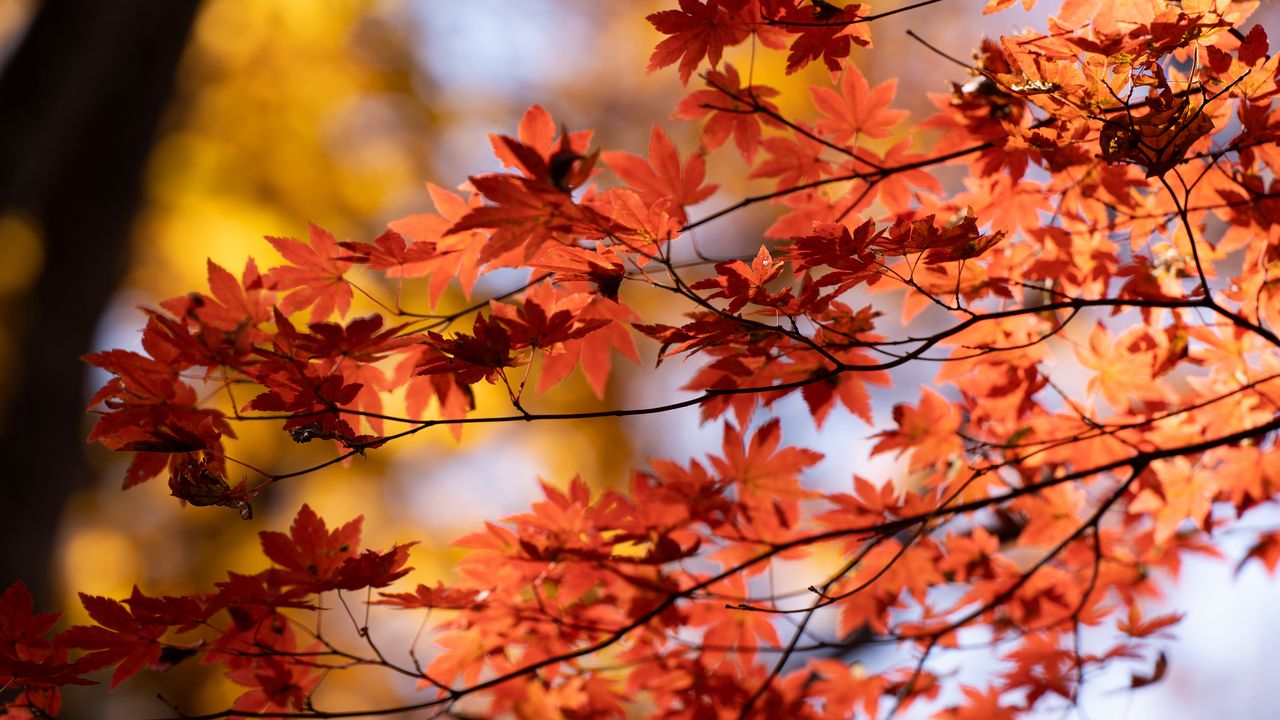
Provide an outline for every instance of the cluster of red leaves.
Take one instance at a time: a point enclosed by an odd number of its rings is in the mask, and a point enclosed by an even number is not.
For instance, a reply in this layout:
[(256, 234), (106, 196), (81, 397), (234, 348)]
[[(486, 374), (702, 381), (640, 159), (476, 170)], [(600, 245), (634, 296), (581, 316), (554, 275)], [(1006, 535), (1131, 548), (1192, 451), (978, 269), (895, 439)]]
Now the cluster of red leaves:
[(17, 695), (4, 706), (4, 717), (39, 718), (56, 716), (60, 703), (59, 685), (92, 683), (84, 675), (105, 668), (112, 668), (111, 689), (144, 669), (165, 670), (191, 657), (222, 666), (231, 680), (248, 688), (234, 703), (235, 712), (257, 713), (308, 709), (310, 693), (324, 675), (320, 640), (301, 646), (300, 636), (315, 635), (288, 612), (320, 609), (313, 600), (320, 592), (384, 587), (407, 573), (408, 545), (397, 545), (384, 552), (360, 549), (361, 517), (331, 531), (307, 505), (302, 506), (288, 533), (260, 532), (262, 552), (274, 565), (251, 576), (232, 572), (212, 592), (180, 596), (147, 596), (135, 587), (131, 596), (121, 601), (83, 594), (79, 597), (93, 625), (75, 626), (50, 635), (59, 613), (33, 615), (32, 598), (20, 581), (0, 595), (0, 682)]
[[(9, 713), (56, 712), (56, 687), (113, 665), (113, 681), (196, 654), (227, 667), (232, 680), (251, 688), (233, 710), (324, 717), (309, 701), (326, 668), (363, 663), (414, 677), (436, 694), (413, 707), (442, 707), (481, 693), (492, 716), (826, 718), (881, 714), (936, 697), (946, 682), (928, 662), (964, 640), (988, 644), (1000, 667), (985, 687), (965, 687), (933, 704), (938, 718), (1009, 718), (1078, 701), (1084, 679), (1115, 659), (1155, 663), (1132, 677), (1134, 688), (1159, 680), (1168, 662), (1152, 645), (1177, 616), (1143, 619), (1142, 608), (1188, 552), (1215, 552), (1208, 533), (1280, 497), (1280, 336), (1279, 252), (1277, 66), (1263, 28), (1246, 24), (1256, 3), (1071, 0), (1039, 31), (982, 42), (967, 79), (934, 98), (938, 112), (915, 123), (894, 106), (895, 82), (870, 83), (850, 60), (854, 47), (870, 47), (874, 16), (866, 6), (805, 0), (684, 0), (647, 18), (662, 35), (648, 69), (676, 66), (681, 82), (706, 81), (677, 105), (676, 117), (702, 123), (699, 148), (686, 152), (655, 126), (646, 155), (591, 150), (591, 132), (568, 132), (537, 105), (526, 112), (515, 135), (490, 138), (505, 171), (472, 177), (458, 195), (431, 185), (436, 212), (401, 219), (373, 242), (341, 242), (315, 227), (308, 241), (271, 239), (285, 263), (261, 273), (251, 260), (239, 278), (210, 263), (208, 292), (173, 298), (149, 314), (141, 353), (113, 351), (88, 358), (114, 376), (92, 401), (100, 417), (89, 439), (136, 454), (126, 487), (168, 470), (171, 492), (190, 503), (240, 508), (267, 485), (307, 470), (229, 482), (231, 422), (276, 421), (296, 442), (332, 441), (343, 459), (438, 425), (653, 413), (699, 404), (703, 420), (724, 422), (723, 447), (705, 460), (652, 459), (624, 491), (596, 492), (577, 479), (524, 512), (465, 537), (456, 581), (375, 600), (402, 610), (441, 611), (431, 628), (435, 651), (425, 666), (340, 648), (296, 620), (317, 594), (383, 586), (403, 573), (406, 546), (356, 555), (357, 523), (331, 531), (304, 507), (289, 534), (261, 534), (272, 570), (231, 577), (206, 596), (84, 600), (96, 624), (47, 639), (53, 617), (34, 615), (20, 587), (5, 593), (0, 673), (18, 693)], [(780, 422), (757, 416), (793, 394), (821, 426), (837, 403), (875, 429), (870, 452), (901, 457), (895, 478), (853, 478), (847, 492), (821, 492), (804, 481), (820, 454), (783, 444)], [(530, 406), (539, 396), (578, 371), (605, 398), (615, 351), (638, 361), (637, 336), (655, 341), (658, 360), (697, 357), (686, 401), (556, 415)], [(723, 58), (726, 48), (750, 42), (785, 55), (789, 73), (821, 60), (832, 86), (811, 88), (814, 123), (781, 115), (773, 87), (750, 85)], [(687, 260), (684, 233), (744, 206), (770, 202), (778, 218), (740, 257)], [(455, 278), (468, 297), (479, 274), (519, 267), (530, 280), (516, 291), (442, 315), (413, 314), (398, 306), (404, 282), (422, 278), (433, 309)], [(688, 209), (713, 195), (705, 161), (730, 139), (766, 191), (696, 221)], [(912, 390), (879, 425), (868, 386), (890, 386), (895, 368), (936, 360), (938, 389)], [(897, 641), (917, 657), (877, 672), (834, 659), (876, 641)], [(368, 276), (396, 287), (395, 311), (347, 319), (357, 285)], [(473, 387), (488, 382), (508, 393), (512, 415), (476, 416)], [(686, 302), (685, 317), (665, 323), (641, 312), (650, 294)], [(1245, 556), (1275, 571), (1280, 541), (1268, 531)], [(819, 579), (807, 588), (775, 588), (770, 570), (801, 568)], [(1114, 642), (1083, 647), (1081, 627), (1114, 625)], [(943, 185), (944, 167), (963, 170), (963, 184)], [(383, 409), (389, 397), (404, 399), (403, 418)], [(257, 388), (247, 403), (233, 398), (240, 383)], [(165, 638), (200, 631), (204, 645)]]

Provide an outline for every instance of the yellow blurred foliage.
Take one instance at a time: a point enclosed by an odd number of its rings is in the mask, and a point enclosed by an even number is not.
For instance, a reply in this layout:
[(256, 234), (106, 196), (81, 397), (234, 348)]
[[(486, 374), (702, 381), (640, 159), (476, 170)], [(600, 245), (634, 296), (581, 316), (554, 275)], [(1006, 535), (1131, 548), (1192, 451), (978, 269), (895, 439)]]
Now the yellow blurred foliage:
[(33, 218), (22, 214), (14, 213), (0, 216), (0, 248), (3, 248), (4, 260), (0, 265), (0, 296), (20, 294), (28, 289), (38, 276), (43, 264), (44, 254), (43, 242), (40, 230)]
[[(277, 256), (262, 239), (263, 235), (304, 235), (308, 221), (323, 225), (342, 238), (367, 239), (414, 195), (427, 175), (422, 144), (430, 114), (413, 92), (412, 67), (395, 66), (405, 51), (391, 45), (358, 52), (353, 35), (367, 27), (391, 23), (366, 3), (342, 2), (327, 3), (215, 0), (202, 11), (179, 76), (178, 98), (169, 116), (170, 130), (161, 137), (150, 161), (146, 184), (147, 202), (135, 235), (136, 265), (132, 281), (163, 297), (204, 284), (204, 255), (237, 272), (250, 254), (269, 266)], [(395, 38), (390, 32), (376, 32), (378, 39)]]
[[(119, 526), (87, 525), (72, 530), (63, 547), (63, 571), (66, 576), (76, 579), (77, 590), (86, 594), (113, 597), (127, 597), (139, 576), (143, 559), (134, 541)], [(84, 622), (88, 619), (79, 602), (66, 604), (72, 622)]]

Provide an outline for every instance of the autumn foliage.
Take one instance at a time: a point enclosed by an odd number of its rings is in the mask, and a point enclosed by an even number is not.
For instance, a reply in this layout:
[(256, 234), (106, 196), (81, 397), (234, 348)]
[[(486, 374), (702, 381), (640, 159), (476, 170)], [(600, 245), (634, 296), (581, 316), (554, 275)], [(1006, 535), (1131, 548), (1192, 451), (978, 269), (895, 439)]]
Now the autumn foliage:
[[(722, 446), (688, 462), (654, 457), (614, 491), (581, 479), (545, 484), (545, 500), (456, 540), (466, 551), (447, 585), (387, 588), (409, 571), (411, 544), (362, 549), (360, 518), (322, 519), (303, 505), (288, 532), (260, 532), (268, 570), (228, 577), (199, 595), (81, 599), (94, 624), (54, 632), (56, 614), (38, 614), (21, 583), (0, 594), (0, 672), (9, 718), (56, 716), (62, 686), (108, 677), (110, 686), (191, 658), (220, 667), (244, 692), (231, 708), (171, 708), (180, 717), (344, 717), (424, 710), (495, 717), (843, 718), (925, 712), (940, 718), (1009, 718), (1074, 703), (1091, 675), (1112, 662), (1129, 667), (1134, 688), (1160, 680), (1169, 661), (1155, 641), (1179, 616), (1151, 616), (1146, 606), (1188, 553), (1216, 553), (1211, 533), (1280, 498), (1280, 288), (1277, 67), (1265, 30), (1248, 20), (1256, 1), (1066, 0), (1044, 28), (981, 42), (926, 118), (894, 108), (896, 83), (870, 84), (852, 61), (877, 41), (877, 7), (810, 0), (682, 0), (646, 18), (662, 35), (647, 67), (687, 86), (673, 116), (700, 126), (700, 146), (681, 147), (656, 124), (644, 155), (595, 147), (591, 131), (567, 129), (543, 107), (531, 106), (512, 135), (490, 138), (504, 171), (471, 177), (457, 192), (431, 185), (433, 211), (396, 220), (377, 239), (342, 242), (317, 226), (304, 239), (271, 238), (281, 265), (208, 266), (208, 287), (148, 309), (141, 353), (116, 349), (86, 358), (113, 376), (94, 398), (92, 441), (132, 455), (125, 488), (159, 477), (179, 500), (251, 513), (253, 499), (296, 476), (362, 457), (418, 432), (463, 432), (467, 425), (660, 413), (693, 406), (722, 429)], [(877, 452), (901, 459), (894, 477), (851, 476), (843, 491), (822, 491), (805, 480), (819, 453), (785, 444), (773, 406), (797, 395), (819, 430), (836, 412), (861, 418)], [(643, 357), (693, 367), (684, 398), (664, 404), (545, 412), (538, 399), (578, 372), (603, 399), (616, 363)], [(813, 122), (782, 115), (773, 90), (722, 59), (727, 48), (750, 43), (756, 53), (784, 53), (788, 73), (817, 62), (831, 81), (811, 88)], [(275, 423), (295, 441), (332, 448), (324, 464), (276, 472), (227, 450), (238, 423)], [(420, 695), (400, 707), (331, 707), (323, 702), (326, 678), (359, 666), (415, 679)], [(691, 241), (692, 231), (754, 204), (775, 207), (774, 221), (745, 257), (706, 258)], [(733, 152), (771, 189), (695, 213), (718, 192), (704, 157)], [(458, 310), (435, 309), (451, 286), (470, 294), (480, 275), (506, 267), (525, 271), (526, 283)], [(958, 645), (989, 647), (994, 669), (984, 685), (961, 685), (935, 665)], [(410, 656), (397, 656), (375, 621), (391, 612), (425, 615), (426, 636)], [(1244, 562), (1280, 565), (1280, 529), (1260, 533)], [(938, 371), (932, 388), (904, 387), (894, 370), (927, 362)], [(477, 413), (474, 387), (501, 387), (510, 412)], [(856, 660), (867, 646), (897, 645), (898, 663), (873, 669)], [(876, 414), (872, 388), (898, 387), (910, 400)], [(655, 296), (683, 302), (682, 319), (646, 316)], [(325, 628), (355, 622), (361, 643), (340, 645)], [(356, 293), (376, 296), (383, 312), (352, 318)], [(772, 581), (783, 563), (810, 574), (794, 588)], [(1017, 4), (990, 0), (986, 13)]]

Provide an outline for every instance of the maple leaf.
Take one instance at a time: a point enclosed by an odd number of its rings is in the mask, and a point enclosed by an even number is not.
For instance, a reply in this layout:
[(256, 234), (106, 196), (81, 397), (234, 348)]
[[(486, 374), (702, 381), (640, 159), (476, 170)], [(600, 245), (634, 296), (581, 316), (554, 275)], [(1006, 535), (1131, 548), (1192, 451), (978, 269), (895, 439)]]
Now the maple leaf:
[(623, 151), (606, 151), (600, 156), (610, 169), (640, 194), (642, 201), (651, 206), (660, 200), (669, 200), (674, 216), (681, 225), (688, 220), (684, 208), (698, 203), (713, 195), (717, 185), (702, 185), (705, 178), (705, 162), (699, 154), (693, 154), (682, 167), (675, 145), (661, 128), (655, 125), (651, 133), (647, 160)]
[[(726, 612), (721, 602), (695, 603), (689, 610), (689, 625), (693, 627), (705, 627), (702, 642), (710, 648), (702, 653), (701, 661), (714, 668), (732, 652), (744, 662), (750, 663), (759, 648), (777, 648), (781, 643), (770, 614), (746, 611)], [(733, 581), (720, 584), (719, 591), (731, 595), (742, 595), (745, 591), (745, 583), (740, 576), (735, 576)]]
[(429, 333), (430, 345), (436, 352), (422, 353), (414, 373), (421, 375), (448, 373), (454, 376), (459, 383), (470, 385), (483, 379), (490, 383), (501, 381), (503, 368), (518, 366), (522, 361), (512, 355), (514, 348), (511, 336), (502, 323), (497, 320), (481, 316), (476, 319), (470, 335), (460, 333), (448, 338), (433, 332)]
[(353, 254), (339, 258), (344, 261), (363, 264), (373, 269), (387, 271), (389, 276), (404, 273), (405, 266), (418, 264), (429, 261), (438, 255), (437, 244), (428, 240), (418, 240), (410, 241), (394, 229), (388, 229), (369, 243), (358, 243), (346, 241), (338, 243), (342, 248)]
[(45, 720), (59, 716), (62, 708), (61, 694), (59, 688), (30, 685), (9, 686), (10, 690), (17, 691), (15, 695), (3, 703), (0, 708), (6, 720)]
[(812, 493), (800, 485), (800, 472), (821, 460), (823, 456), (817, 452), (803, 448), (789, 447), (779, 448), (781, 441), (780, 422), (775, 418), (760, 427), (748, 442), (740, 431), (731, 424), (726, 424), (723, 441), (723, 457), (710, 457), (712, 465), (721, 477), (737, 486), (745, 499), (762, 502), (770, 502), (776, 499), (793, 500), (811, 497)]
[(89, 684), (77, 678), (87, 669), (76, 668), (66, 662), (65, 653), (59, 654), (47, 635), (60, 616), (58, 612), (34, 614), (34, 601), (25, 584), (18, 579), (0, 594), (0, 684), (6, 685), (16, 682), (22, 684), (64, 684), (70, 682)]
[(233, 627), (214, 643), (213, 653), (229, 648), (234, 648), (246, 639), (252, 644), (265, 635), (271, 638), (271, 644), (292, 642), (292, 634), (289, 628), (282, 632), (282, 617), (278, 610), (285, 608), (304, 609), (315, 607), (308, 601), (306, 588), (286, 588), (279, 583), (280, 573), (272, 568), (250, 575), (228, 571), (226, 580), (215, 582), (216, 592), (207, 598), (207, 612), (214, 613), (225, 610), (231, 618)]
[(778, 189), (790, 188), (818, 181), (830, 172), (832, 163), (823, 157), (825, 146), (805, 134), (788, 137), (770, 137), (761, 141), (761, 146), (769, 153), (770, 157), (756, 164), (749, 178), (776, 177)]
[(977, 209), (985, 224), (989, 223), (994, 231), (1011, 234), (1020, 228), (1025, 232), (1033, 232), (1044, 226), (1040, 219), (1042, 212), (1053, 212), (1053, 207), (1042, 186), (1025, 180), (1014, 182), (1007, 174), (973, 183), (974, 199), (986, 201)]
[(88, 435), (88, 442), (98, 442), (114, 450), (173, 453), (215, 449), (223, 435), (235, 437), (222, 412), (215, 409), (197, 407), (197, 398), (193, 388), (181, 380), (175, 366), (130, 351), (114, 350), (84, 357), (89, 364), (108, 370), (116, 375), (90, 400), (90, 408), (102, 402), (107, 408)]
[(876, 435), (879, 439), (871, 451), (875, 453), (896, 449), (901, 453), (907, 450), (912, 450), (911, 467), (918, 468), (943, 462), (962, 449), (956, 433), (961, 425), (958, 410), (940, 395), (927, 388), (921, 388), (921, 403), (915, 407), (904, 403), (895, 405), (893, 411), (893, 419), (899, 426), (897, 430), (884, 431)]
[(1135, 674), (1131, 675), (1130, 687), (1134, 689), (1143, 687), (1154, 684), (1162, 680), (1167, 673), (1168, 667), (1168, 658), (1164, 652), (1160, 652), (1158, 655), (1151, 671), (1148, 675), (1141, 675)]
[[(114, 350), (85, 356), (85, 361), (116, 374), (90, 399), (91, 408), (101, 403), (106, 407), (87, 439), (115, 450), (138, 451), (123, 479), (123, 487), (127, 489), (147, 480), (163, 471), (171, 462), (169, 454), (184, 454), (205, 451), (213, 454), (212, 468), (221, 472), (221, 437), (235, 435), (220, 410), (196, 407), (198, 399), (193, 388), (179, 379), (176, 356), (169, 356), (168, 363), (128, 351)], [(146, 344), (155, 350), (156, 346), (153, 340)], [(156, 325), (148, 322), (148, 331)]]
[[(878, 181), (873, 188), (875, 194), (869, 193), (863, 202), (869, 204), (873, 198), (878, 198), (890, 212), (897, 214), (905, 214), (912, 203), (913, 195), (918, 198), (920, 189), (937, 195), (943, 191), (940, 183), (931, 173), (919, 168), (899, 170)], [(905, 139), (894, 144), (879, 157), (864, 150), (857, 151), (860, 157), (870, 156), (878, 166), (895, 168), (909, 168), (926, 160), (925, 156), (908, 152), (912, 143), (910, 139)], [(844, 166), (853, 169), (859, 165), (851, 160)]]
[(1018, 537), (1017, 542), (1020, 546), (1036, 545), (1051, 546), (1061, 541), (1077, 531), (1080, 525), (1080, 514), (1086, 504), (1086, 497), (1083, 490), (1073, 485), (1062, 485), (1046, 489), (1021, 501), (1020, 508), (1025, 511), (1029, 519)]
[(1196, 107), (1186, 98), (1168, 99), (1152, 107), (1148, 113), (1138, 118), (1128, 114), (1104, 122), (1100, 137), (1103, 158), (1108, 162), (1137, 164), (1145, 169), (1147, 177), (1160, 176), (1183, 162), (1188, 150), (1204, 136), (1213, 132), (1215, 128), (1214, 121), (1204, 107)]
[(717, 313), (701, 311), (688, 314), (692, 321), (680, 327), (657, 324), (633, 324), (636, 329), (661, 343), (658, 356), (658, 363), (669, 357), (683, 353), (692, 354), (725, 346), (740, 346), (747, 343), (748, 329), (741, 323)]
[(775, 22), (789, 32), (796, 33), (787, 59), (786, 74), (792, 74), (821, 57), (830, 71), (834, 72), (841, 69), (841, 60), (848, 57), (854, 44), (865, 47), (871, 46), (871, 39), (860, 19), (864, 13), (865, 5), (851, 4), (839, 8), (823, 0), (811, 0), (810, 4), (799, 7), (792, 7)]
[(379, 593), (382, 599), (376, 603), (406, 609), (435, 608), (460, 610), (480, 607), (488, 594), (482, 591), (448, 587), (439, 582), (433, 588), (420, 583), (413, 593)]
[(614, 351), (618, 352), (633, 362), (639, 362), (639, 355), (628, 328), (629, 324), (639, 318), (627, 305), (595, 297), (576, 309), (578, 330), (574, 330), (571, 337), (559, 345), (556, 352), (544, 355), (537, 391), (541, 394), (579, 368), (597, 397), (604, 398), (607, 383), (612, 372)]
[(23, 581), (19, 580), (14, 582), (0, 594), (0, 654), (9, 659), (17, 659), (23, 656), (38, 655), (49, 650), (50, 644), (44, 636), (53, 626), (61, 615), (57, 612), (34, 614), (34, 602), (30, 592)]
[[(637, 192), (628, 188), (614, 187), (583, 201), (613, 224), (609, 234), (618, 239), (618, 245), (609, 246), (620, 252), (625, 251), (639, 256), (638, 262), (659, 258), (664, 246), (681, 235), (682, 230), (680, 221), (671, 214), (670, 202), (661, 200), (651, 205), (645, 203)], [(537, 266), (543, 257), (555, 254), (560, 249), (552, 246), (534, 258), (531, 265)]]
[(1184, 613), (1172, 613), (1145, 619), (1142, 616), (1141, 608), (1136, 604), (1130, 604), (1127, 617), (1117, 619), (1116, 626), (1120, 631), (1131, 637), (1138, 638), (1145, 638), (1155, 636), (1167, 636), (1170, 634), (1160, 632), (1178, 623), (1183, 619)]
[[(79, 593), (80, 601), (97, 626), (73, 626), (59, 635), (60, 642), (88, 651), (80, 660), (87, 668), (93, 669), (115, 665), (109, 685), (112, 689), (144, 668), (166, 669), (174, 663), (165, 658), (169, 647), (159, 640), (169, 630), (170, 624), (153, 613), (141, 613), (115, 600)], [(134, 600), (142, 597), (136, 586), (133, 591)]]
[[(837, 398), (850, 413), (868, 423), (871, 423), (871, 406), (870, 397), (866, 389), (868, 383), (886, 386), (890, 384), (888, 376), (882, 373), (874, 373), (860, 374), (844, 373), (836, 377), (808, 383), (802, 387), (802, 394), (817, 427), (821, 428)], [(824, 371), (814, 371), (816, 375)]]
[(1005, 660), (1014, 663), (1014, 667), (1004, 674), (1003, 690), (1025, 688), (1027, 692), (1027, 703), (1031, 705), (1050, 692), (1067, 699), (1073, 697), (1077, 684), (1076, 666), (1077, 658), (1074, 652), (1064, 647), (1058, 634), (1053, 631), (1025, 637), (1020, 646), (1005, 655)]
[(224, 506), (237, 510), (245, 520), (252, 517), (252, 508), (248, 501), (256, 494), (249, 489), (245, 480), (233, 487), (226, 481), (221, 463), (213, 461), (205, 454), (187, 453), (177, 456), (177, 461), (171, 464), (169, 487), (172, 495), (194, 506)]
[(193, 293), (163, 302), (161, 306), (178, 318), (195, 318), (202, 326), (228, 333), (249, 332), (249, 339), (258, 340), (265, 334), (256, 327), (270, 320), (272, 315), (273, 293), (266, 290), (264, 280), (252, 257), (247, 262), (240, 280), (212, 260), (207, 261), (208, 284), (212, 295)]
[(855, 708), (860, 705), (866, 717), (877, 718), (880, 700), (886, 691), (887, 680), (883, 677), (868, 673), (861, 663), (848, 664), (838, 659), (819, 658), (810, 660), (807, 667), (815, 679), (812, 686), (813, 692), (824, 699), (824, 718), (856, 717)]
[(835, 223), (815, 223), (811, 234), (792, 238), (789, 245), (784, 246), (786, 257), (794, 262), (794, 269), (813, 275), (818, 268), (829, 268), (816, 280), (819, 286), (837, 285), (835, 294), (841, 294), (858, 284), (876, 279), (880, 275), (879, 260), (873, 249), (873, 245), (882, 234), (883, 230), (877, 230), (874, 222), (866, 221), (852, 231), (846, 225)]
[(333, 582), (337, 588), (348, 590), (356, 590), (368, 588), (385, 587), (410, 572), (412, 568), (406, 567), (409, 549), (418, 543), (411, 542), (397, 545), (384, 552), (366, 550), (356, 556), (344, 559)]
[(679, 0), (680, 10), (666, 10), (650, 14), (646, 19), (661, 33), (670, 36), (659, 43), (651, 55), (648, 66), (649, 73), (678, 62), (681, 82), (685, 85), (705, 56), (713, 66), (719, 63), (724, 48), (743, 42), (750, 34), (749, 25), (727, 8), (724, 0)]
[(316, 322), (327, 318), (335, 313), (344, 317), (349, 308), (354, 293), (343, 277), (352, 264), (342, 258), (341, 247), (329, 232), (315, 225), (310, 225), (310, 245), (291, 238), (271, 237), (266, 238), (290, 265), (273, 268), (266, 273), (264, 280), (267, 287), (286, 293), (279, 303), (279, 310), (286, 315), (309, 308), (311, 321)]
[(461, 631), (447, 631), (435, 638), (434, 643), (446, 650), (436, 656), (425, 670), (427, 674), (443, 683), (452, 683), (459, 675), (467, 686), (475, 684), (479, 678), (494, 648), (489, 645), (494, 639), (486, 639), (483, 634)]
[(489, 135), (494, 151), (505, 167), (517, 167), (530, 181), (567, 193), (581, 186), (591, 176), (596, 154), (586, 153), (592, 135), (591, 131), (562, 132), (557, 139), (555, 124), (550, 113), (540, 106), (532, 105), (526, 111), (518, 128), (519, 140), (501, 135)]
[(81, 676), (91, 668), (79, 662), (69, 663), (65, 645), (52, 643), (47, 635), (59, 616), (57, 612), (36, 614), (32, 597), (24, 583), (20, 580), (14, 582), (0, 594), (0, 687), (12, 695), (6, 700), (0, 700), (0, 716), (24, 720), (39, 720), (57, 716), (61, 705), (59, 686), (94, 684)]
[(363, 384), (347, 382), (345, 375), (332, 373), (318, 364), (299, 359), (273, 359), (252, 367), (252, 375), (260, 384), (270, 389), (250, 400), (241, 412), (250, 410), (291, 414), (282, 429), (292, 435), (295, 442), (305, 443), (315, 439), (336, 439), (349, 447), (369, 442), (370, 438), (357, 436), (354, 430), (342, 416), (342, 409), (352, 405), (361, 392)]
[(492, 174), (470, 178), (471, 184), (492, 204), (471, 209), (446, 231), (449, 235), (480, 229), (493, 231), (480, 248), (478, 260), (493, 266), (519, 266), (534, 258), (544, 246), (555, 243), (568, 244), (578, 237), (601, 238), (615, 227), (590, 205), (575, 203), (571, 195), (556, 188), (514, 175)]
[(594, 250), (571, 246), (555, 247), (540, 255), (533, 263), (534, 268), (553, 273), (556, 283), (586, 282), (591, 283), (600, 296), (616, 302), (621, 284), (626, 275), (626, 269), (621, 259), (613, 247), (597, 244)]
[[(292, 710), (299, 711), (307, 710), (310, 706), (310, 696), (325, 674), (311, 662), (271, 656), (267, 656), (228, 673), (228, 678), (240, 685), (253, 688), (238, 697), (232, 707), (233, 711), (257, 714)], [(317, 643), (302, 650), (301, 657), (319, 652), (323, 646)]]
[(1204, 527), (1217, 491), (1217, 484), (1212, 477), (1197, 472), (1184, 457), (1152, 462), (1151, 470), (1159, 480), (1158, 490), (1150, 488), (1143, 488), (1129, 505), (1128, 510), (1131, 514), (1146, 514), (1151, 516), (1154, 523), (1153, 538), (1156, 543), (1164, 543), (1175, 533), (1184, 521), (1190, 520), (1200, 527)]
[(1090, 393), (1100, 391), (1108, 403), (1117, 410), (1127, 409), (1133, 400), (1156, 399), (1163, 394), (1163, 389), (1152, 375), (1154, 365), (1149, 355), (1135, 357), (1134, 342), (1141, 341), (1140, 332), (1131, 331), (1115, 340), (1101, 323), (1096, 323), (1090, 334), (1088, 348), (1076, 348), (1076, 354), (1081, 364), (1095, 372), (1087, 386)]
[(429, 183), (426, 188), (439, 214), (416, 214), (389, 223), (389, 228), (409, 238), (415, 243), (432, 243), (438, 251), (432, 258), (388, 270), (388, 277), (410, 277), (429, 276), (428, 299), (431, 306), (436, 307), (450, 281), (457, 280), (465, 296), (469, 297), (479, 271), (479, 255), (489, 236), (484, 231), (476, 230), (450, 234), (449, 229), (474, 208), (484, 203), (480, 195), (474, 195), (469, 202), (439, 186)]
[(852, 479), (853, 493), (832, 493), (823, 498), (835, 506), (835, 510), (818, 515), (817, 520), (824, 525), (835, 527), (854, 527), (865, 524), (877, 524), (883, 522), (890, 515), (898, 514), (901, 508), (897, 492), (890, 482), (878, 485), (863, 477), (856, 475)]
[(558, 350), (564, 343), (585, 337), (609, 324), (608, 320), (582, 318), (579, 311), (590, 300), (586, 296), (557, 294), (548, 284), (542, 292), (530, 292), (519, 306), (501, 303), (491, 303), (492, 316), (508, 331), (513, 348), (536, 348), (552, 353)]
[(889, 128), (900, 122), (908, 116), (908, 111), (888, 109), (896, 92), (897, 82), (895, 77), (871, 88), (856, 65), (848, 62), (842, 72), (838, 93), (828, 88), (813, 86), (810, 90), (815, 107), (824, 117), (815, 123), (816, 129), (833, 142), (843, 143), (854, 137), (885, 138), (890, 136)]
[(949, 533), (945, 541), (946, 555), (938, 564), (938, 569), (945, 574), (950, 574), (957, 582), (964, 582), (974, 576), (989, 576), (993, 571), (993, 561), (1000, 548), (1000, 540), (983, 526), (977, 526), (967, 535), (956, 536)]
[(762, 123), (779, 128), (781, 124), (769, 114), (756, 111), (758, 107), (769, 113), (778, 114), (778, 109), (769, 99), (780, 94), (774, 88), (758, 85), (742, 87), (738, 72), (732, 64), (725, 63), (722, 71), (711, 70), (706, 74), (705, 81), (710, 88), (693, 92), (683, 98), (674, 110), (673, 117), (684, 120), (704, 120), (699, 142), (705, 151), (710, 152), (720, 148), (731, 135), (744, 160), (752, 165), (762, 134)]
[[(310, 335), (294, 334), (292, 347), (317, 359), (332, 360), (343, 359), (360, 363), (374, 363), (415, 342), (412, 338), (403, 336), (404, 324), (383, 329), (384, 317), (374, 314), (353, 319), (344, 326), (336, 323), (313, 323), (309, 325)], [(287, 337), (293, 326), (282, 326), (281, 337)]]
[(780, 275), (783, 268), (782, 263), (775, 263), (766, 247), (762, 245), (749, 266), (739, 260), (716, 264), (717, 277), (696, 282), (689, 287), (694, 290), (716, 290), (707, 299), (725, 298), (730, 301), (725, 311), (731, 314), (736, 313), (749, 303), (771, 306), (784, 304), (790, 297), (791, 290), (787, 288), (779, 293), (770, 293), (765, 286)]
[[(415, 374), (416, 367), (428, 357), (439, 353), (426, 345), (418, 345), (409, 348), (395, 368), (393, 378), (388, 385), (395, 387), (405, 386), (406, 411), (411, 418), (424, 418), (427, 407), (434, 401), (437, 405), (441, 417), (447, 420), (464, 418), (469, 411), (475, 410), (475, 397), (468, 385), (459, 383), (454, 377), (443, 373), (424, 375)], [(460, 439), (463, 425), (454, 423), (449, 426), (456, 439)]]
[(359, 516), (332, 531), (328, 530), (324, 521), (307, 504), (303, 504), (294, 519), (287, 534), (274, 531), (261, 531), (259, 537), (263, 552), (276, 566), (280, 582), (302, 586), (309, 589), (325, 588), (332, 581), (344, 562), (358, 555), (363, 516)]

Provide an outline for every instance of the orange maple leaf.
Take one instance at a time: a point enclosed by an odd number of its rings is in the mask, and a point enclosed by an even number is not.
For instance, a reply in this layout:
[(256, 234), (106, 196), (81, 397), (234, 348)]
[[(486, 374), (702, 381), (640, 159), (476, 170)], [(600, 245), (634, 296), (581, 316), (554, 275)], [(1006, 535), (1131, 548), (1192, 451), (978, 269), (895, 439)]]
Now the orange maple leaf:
[(330, 232), (311, 224), (309, 245), (292, 238), (274, 237), (266, 238), (290, 265), (273, 268), (266, 273), (265, 282), (268, 287), (288, 293), (279, 302), (280, 311), (287, 315), (311, 307), (311, 322), (324, 320), (336, 312), (340, 316), (346, 316), (354, 293), (343, 277), (352, 264), (343, 258), (345, 253)]

